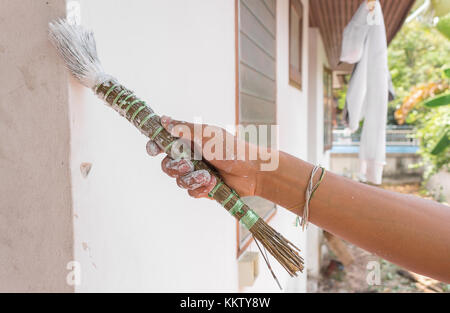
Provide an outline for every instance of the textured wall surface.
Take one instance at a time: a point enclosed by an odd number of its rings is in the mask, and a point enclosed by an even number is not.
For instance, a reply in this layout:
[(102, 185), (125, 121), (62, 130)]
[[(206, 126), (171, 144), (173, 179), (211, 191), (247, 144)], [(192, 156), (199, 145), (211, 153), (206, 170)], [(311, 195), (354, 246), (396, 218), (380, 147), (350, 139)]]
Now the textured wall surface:
[[(145, 154), (146, 139), (115, 112), (101, 103), (91, 92), (73, 82), (71, 90), (72, 166), (75, 220), (75, 257), (81, 262), (82, 280), (76, 291), (239, 291), (236, 252), (236, 223), (225, 210), (212, 201), (192, 199), (160, 170), (160, 157), (153, 159)], [(156, 112), (191, 121), (200, 116), (204, 122), (226, 126), (235, 124), (235, 34), (234, 1), (227, 0), (167, 1), (126, 1), (80, 1), (82, 23), (91, 26), (96, 34), (99, 53), (105, 68), (155, 108)], [(284, 139), (281, 148), (297, 156), (306, 157), (307, 73), (304, 74), (305, 89), (301, 92), (288, 84), (288, 1), (278, 1), (277, 49), (279, 78), (277, 98), (279, 110), (278, 117)], [(305, 234), (293, 227), (294, 215), (281, 208), (270, 224), (305, 250)], [(253, 286), (240, 291), (278, 291), (277, 285), (260, 258), (260, 275)], [(305, 274), (293, 281), (276, 262), (271, 262), (281, 282), (287, 290), (305, 291)], [(79, 169), (82, 162), (92, 163), (91, 173), (84, 179)], [(305, 18), (304, 62), (307, 63), (307, 18)], [(248, 249), (258, 251), (255, 244)], [(306, 13), (308, 3), (304, 0)]]
[[(113, 110), (104, 105), (91, 91), (71, 83), (72, 170), (74, 194), (75, 256), (81, 264), (81, 282), (76, 291), (237, 291), (236, 229), (235, 220), (214, 201), (192, 199), (176, 185), (175, 180), (162, 173), (160, 164), (162, 157), (150, 158), (145, 151), (146, 138)], [(234, 1), (225, 0), (169, 1), (81, 0), (81, 22), (95, 30), (99, 53), (105, 68), (150, 105), (158, 113), (190, 121), (200, 116), (204, 122), (222, 125), (234, 125)], [(92, 168), (86, 179), (80, 174), (80, 164), (84, 162), (92, 163)]]
[(67, 263), (73, 260), (73, 236), (69, 161), (70, 151), (69, 141), (70, 137), (69, 127), (68, 86), (64, 67), (47, 39), (47, 23), (54, 18), (65, 14), (65, 2), (54, 0), (0, 0), (0, 7), (0, 267), (0, 291), (41, 291), (73, 291), (73, 287), (66, 285)]

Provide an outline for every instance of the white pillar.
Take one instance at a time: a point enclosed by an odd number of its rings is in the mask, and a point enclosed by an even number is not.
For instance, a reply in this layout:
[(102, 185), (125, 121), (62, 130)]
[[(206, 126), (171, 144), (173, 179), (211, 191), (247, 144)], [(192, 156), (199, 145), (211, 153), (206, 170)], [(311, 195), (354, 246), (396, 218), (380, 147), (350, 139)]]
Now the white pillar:
[[(308, 161), (314, 164), (317, 164), (322, 161), (323, 151), (323, 77), (323, 57), (321, 53), (320, 40), (320, 34), (318, 28), (309, 28), (309, 61), (308, 66), (309, 80), (308, 119)], [(313, 225), (309, 225), (307, 233), (308, 242), (307, 245), (307, 260), (308, 278), (310, 278), (311, 285), (320, 273), (320, 248), (322, 240), (322, 233), (321, 229)]]

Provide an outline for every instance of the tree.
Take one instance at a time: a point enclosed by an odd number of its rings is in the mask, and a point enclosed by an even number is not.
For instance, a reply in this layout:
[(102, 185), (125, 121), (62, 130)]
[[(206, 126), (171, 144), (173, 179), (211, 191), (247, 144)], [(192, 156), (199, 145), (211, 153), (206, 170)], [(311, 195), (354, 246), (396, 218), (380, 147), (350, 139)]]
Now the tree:
[(450, 42), (431, 25), (418, 21), (413, 21), (404, 25), (391, 43), (388, 50), (388, 61), (391, 74), (396, 93), (396, 99), (390, 102), (390, 106), (398, 108), (414, 87), (423, 84), (427, 84), (432, 82), (437, 83), (445, 80), (444, 70), (450, 66)]
[(425, 182), (434, 174), (443, 168), (449, 169), (450, 153), (448, 147), (442, 148), (446, 141), (447, 131), (450, 124), (450, 105), (442, 105), (433, 108), (431, 100), (438, 94), (443, 94), (437, 99), (445, 99), (449, 89), (447, 73), (450, 66), (450, 42), (434, 27), (427, 22), (413, 21), (403, 26), (389, 47), (389, 65), (397, 97), (389, 106), (396, 108), (396, 122), (414, 125), (420, 144), (419, 153), (425, 170), (424, 174)]

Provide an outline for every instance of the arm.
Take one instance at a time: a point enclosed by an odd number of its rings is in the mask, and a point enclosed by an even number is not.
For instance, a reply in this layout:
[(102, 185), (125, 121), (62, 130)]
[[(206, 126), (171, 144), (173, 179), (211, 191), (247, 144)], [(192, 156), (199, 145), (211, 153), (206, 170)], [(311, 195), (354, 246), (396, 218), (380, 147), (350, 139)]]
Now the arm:
[[(432, 201), (422, 199), (417, 197), (400, 194), (356, 182), (328, 172), (315, 194), (310, 204), (310, 221), (323, 229), (397, 264), (411, 270), (450, 283), (450, 208)], [(258, 160), (249, 160), (237, 161), (236, 154), (232, 159), (218, 160), (208, 157), (203, 148), (211, 137), (202, 136), (202, 155), (217, 169), (228, 185), (235, 189), (243, 196), (256, 195), (276, 203), (301, 216), (305, 200), (304, 195), (313, 166), (284, 152), (279, 152), (279, 166), (273, 171), (260, 171), (259, 166), (262, 162)], [(189, 160), (172, 160), (166, 156), (162, 163), (162, 169), (170, 176), (176, 178), (179, 186), (188, 190), (190, 195), (197, 198), (207, 197), (208, 192), (215, 186), (216, 182), (209, 174), (201, 171), (193, 172), (193, 166)], [(174, 135), (179, 135), (191, 141), (190, 134), (194, 134), (194, 125), (189, 123), (174, 121), (169, 118), (161, 118), (162, 125)], [(147, 147), (150, 155), (156, 155), (162, 151), (150, 141)], [(231, 136), (236, 144), (238, 140), (220, 128), (213, 129), (223, 132), (224, 136)], [(247, 151), (258, 147), (246, 144)]]
[[(320, 227), (356, 245), (415, 272), (430, 276), (442, 281), (450, 282), (450, 208), (433, 201), (422, 199), (418, 197), (396, 193), (356, 182), (338, 175), (328, 172), (313, 198), (310, 204), (310, 221)], [(304, 199), (304, 193), (313, 165), (286, 154), (280, 151), (280, 165), (276, 171), (263, 173), (260, 177), (256, 194), (281, 205), (298, 215), (302, 214)], [(274, 192), (273, 185), (277, 186), (278, 191)]]

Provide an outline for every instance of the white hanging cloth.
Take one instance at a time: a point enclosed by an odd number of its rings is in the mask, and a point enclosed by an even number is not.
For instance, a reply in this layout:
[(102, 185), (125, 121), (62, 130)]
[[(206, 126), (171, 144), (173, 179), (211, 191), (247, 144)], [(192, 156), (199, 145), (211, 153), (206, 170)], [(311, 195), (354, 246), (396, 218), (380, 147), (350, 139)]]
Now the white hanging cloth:
[(390, 81), (387, 59), (387, 43), (384, 19), (380, 3), (376, 0), (372, 11), (370, 10), (367, 1), (363, 2), (350, 22), (344, 30), (341, 56), (340, 61), (356, 65), (351, 76), (347, 93), (344, 115), (352, 132), (358, 130), (360, 121), (364, 119), (364, 124), (361, 137), (359, 157), (360, 161), (360, 179), (376, 184), (381, 184), (383, 168), (385, 161), (387, 107), (389, 95)]

